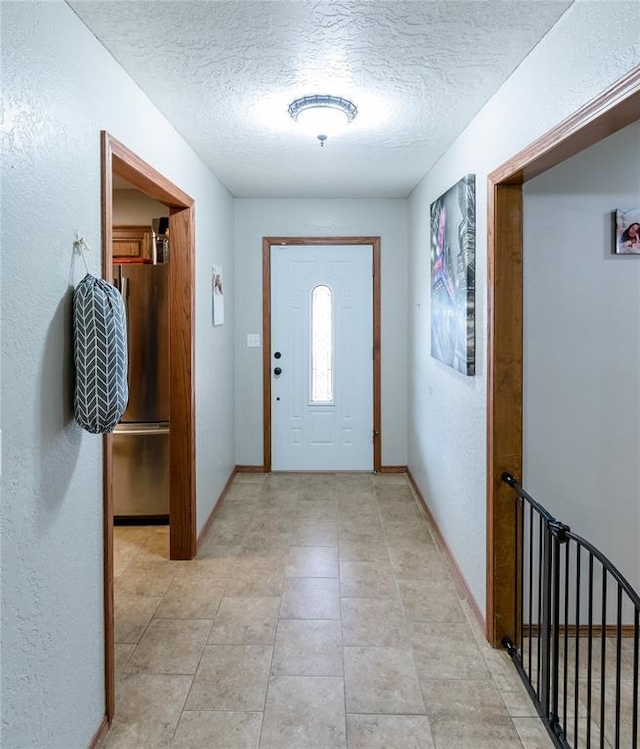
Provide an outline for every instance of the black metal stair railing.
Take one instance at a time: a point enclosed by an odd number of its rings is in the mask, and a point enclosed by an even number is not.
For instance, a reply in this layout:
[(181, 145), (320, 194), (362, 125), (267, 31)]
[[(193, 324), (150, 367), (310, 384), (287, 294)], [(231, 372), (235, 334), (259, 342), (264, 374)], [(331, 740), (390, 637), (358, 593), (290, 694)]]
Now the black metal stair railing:
[(556, 747), (566, 749), (638, 749), (640, 745), (639, 669), (640, 645), (640, 597), (609, 559), (591, 544), (555, 518), (526, 492), (513, 476), (505, 472), (501, 477), (516, 493), (515, 533), (516, 555), (513, 639), (507, 638), (503, 641)]

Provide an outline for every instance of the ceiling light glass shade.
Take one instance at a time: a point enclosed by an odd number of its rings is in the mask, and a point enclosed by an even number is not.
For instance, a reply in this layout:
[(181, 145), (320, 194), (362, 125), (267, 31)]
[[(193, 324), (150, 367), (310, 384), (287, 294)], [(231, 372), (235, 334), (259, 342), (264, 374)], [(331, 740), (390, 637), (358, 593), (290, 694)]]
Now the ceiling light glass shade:
[(298, 116), (297, 121), (303, 130), (311, 135), (316, 136), (322, 134), (327, 136), (332, 136), (338, 133), (346, 127), (348, 121), (344, 113), (335, 109), (323, 108), (304, 109)]
[(350, 100), (328, 95), (314, 95), (300, 98), (292, 102), (289, 106), (289, 114), (304, 130), (317, 137), (322, 141), (340, 131), (356, 117), (357, 107)]

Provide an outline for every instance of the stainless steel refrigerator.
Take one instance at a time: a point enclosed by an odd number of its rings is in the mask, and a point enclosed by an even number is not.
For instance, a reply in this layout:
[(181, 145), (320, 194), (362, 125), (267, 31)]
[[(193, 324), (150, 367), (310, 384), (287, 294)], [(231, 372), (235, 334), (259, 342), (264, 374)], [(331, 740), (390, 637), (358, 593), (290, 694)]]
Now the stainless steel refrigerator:
[(169, 412), (169, 264), (122, 264), (114, 266), (115, 283), (122, 293), (126, 309), (129, 363), (129, 402), (120, 424), (114, 429), (113, 450), (113, 476), (114, 520), (119, 521), (150, 521), (167, 520), (169, 511), (169, 445), (170, 435)]

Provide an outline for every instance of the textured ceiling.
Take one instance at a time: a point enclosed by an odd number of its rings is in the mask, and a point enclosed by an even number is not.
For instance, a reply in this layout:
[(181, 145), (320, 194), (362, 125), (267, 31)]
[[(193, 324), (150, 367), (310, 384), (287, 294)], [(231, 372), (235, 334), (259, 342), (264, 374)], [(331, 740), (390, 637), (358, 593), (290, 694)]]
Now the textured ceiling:
[[(483, 105), (564, 12), (573, 0), (210, 0), (198, 2), (175, 0), (67, 0), (72, 8), (236, 197), (405, 197)], [(286, 107), (295, 97), (324, 92), (352, 99), (360, 114), (344, 133), (329, 139), (324, 149), (290, 119)]]

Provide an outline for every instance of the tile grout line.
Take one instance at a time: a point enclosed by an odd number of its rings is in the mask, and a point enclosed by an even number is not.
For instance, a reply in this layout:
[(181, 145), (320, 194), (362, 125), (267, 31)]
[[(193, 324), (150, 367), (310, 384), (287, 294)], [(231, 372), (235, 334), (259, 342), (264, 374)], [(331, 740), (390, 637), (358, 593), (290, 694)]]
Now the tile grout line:
[[(137, 649), (154, 619), (156, 613), (167, 591), (161, 596), (147, 596), (143, 594), (135, 594), (135, 598), (159, 598), (158, 602), (155, 607), (153, 613), (144, 627), (138, 641), (135, 643), (134, 648), (126, 662), (125, 670), (121, 673), (127, 672), (126, 669), (135, 654)], [(118, 643), (114, 642), (114, 645), (121, 644), (130, 644), (128, 643)], [(115, 590), (114, 592), (114, 601), (115, 599)]]
[(347, 684), (345, 662), (344, 625), (344, 620), (342, 606), (342, 588), (341, 565), (340, 551), (341, 519), (341, 503), (339, 497), (338, 502), (337, 536), (338, 546), (338, 593), (339, 599), (340, 621), (341, 648), (343, 696), (344, 712), (345, 746), (348, 749), (347, 689), (346, 682)]
[[(280, 619), (280, 615), (282, 608), (282, 601), (284, 597), (286, 581), (286, 571), (289, 559), (289, 551), (287, 551), (282, 583), (282, 587), (274, 632), (274, 639), (271, 651), (271, 655), (267, 671), (267, 680), (264, 698), (262, 714), (262, 719), (256, 749), (259, 749), (262, 743), (262, 739), (266, 715), (266, 710), (272, 676), (271, 673), (273, 666), (273, 662)], [(295, 502), (296, 506), (298, 501), (298, 495)], [(291, 542), (288, 548), (291, 549)]]
[[(411, 658), (420, 690), (424, 708), (424, 715), (426, 716), (429, 727), (429, 732), (435, 747), (435, 741), (431, 729), (431, 724), (429, 720), (427, 702), (422, 681), (419, 674), (418, 665), (416, 661), (412, 633), (407, 615), (405, 604), (402, 597), (397, 576), (393, 567), (388, 539), (385, 533), (387, 552), (396, 590), (401, 608), (403, 612), (407, 639), (409, 648), (411, 653)], [(377, 500), (378, 510), (382, 524), (382, 515), (379, 501)]]
[[(131, 661), (150, 626), (153, 621), (185, 621), (188, 619), (176, 618), (169, 619), (161, 618), (156, 619), (155, 615), (172, 585), (179, 575), (176, 568), (161, 596), (156, 596), (159, 599), (150, 618), (144, 628), (141, 635), (130, 654), (125, 667), (125, 671)], [(156, 673), (152, 675), (166, 675), (191, 676), (191, 682), (183, 700), (177, 721), (171, 735), (171, 743), (172, 743), (182, 716), (184, 712), (184, 708), (192, 687), (194, 679), (204, 652), (209, 634), (207, 634), (201, 654), (193, 674), (170, 674)], [(142, 537), (142, 543), (156, 534), (150, 532)], [(139, 549), (137, 554), (131, 561), (136, 561), (140, 556), (143, 550)], [(135, 597), (145, 597), (141, 594), (136, 594)], [(211, 628), (213, 625), (213, 618), (211, 621)], [(145, 561), (154, 561), (152, 560), (142, 560)]]

